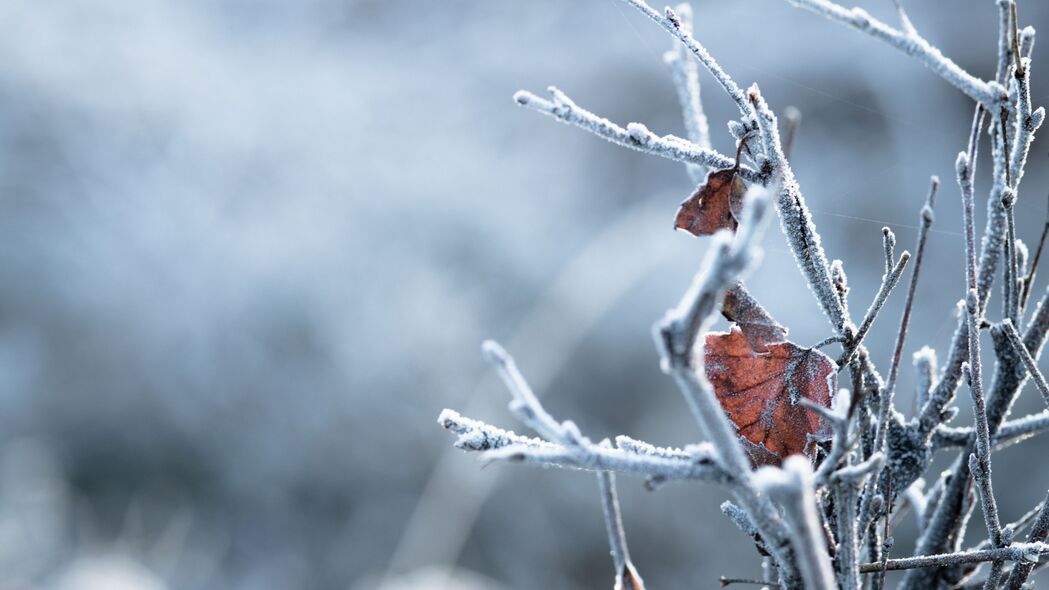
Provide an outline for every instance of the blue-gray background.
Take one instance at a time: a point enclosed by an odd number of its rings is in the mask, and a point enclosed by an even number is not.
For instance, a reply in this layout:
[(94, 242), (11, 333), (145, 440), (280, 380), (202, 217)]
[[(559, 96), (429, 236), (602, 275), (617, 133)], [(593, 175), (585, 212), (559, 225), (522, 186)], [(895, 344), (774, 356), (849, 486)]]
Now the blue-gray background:
[[(478, 345), (486, 336), (503, 340), (556, 416), (573, 419), (594, 439), (623, 432), (661, 444), (686, 444), (700, 437), (674, 387), (658, 370), (649, 327), (684, 292), (707, 243), (670, 230), (675, 206), (693, 189), (681, 165), (628, 151), (514, 106), (512, 92), (558, 85), (584, 106), (619, 122), (642, 121), (657, 132), (683, 134), (673, 88), (660, 57), (671, 41), (655, 26), (617, 1), (352, 1), (9, 0), (0, 4), (0, 494), (0, 588), (358, 589), (449, 588), (608, 588), (612, 574), (592, 475), (480, 463), (454, 450), (434, 419), (445, 406), (515, 429), (505, 392), (481, 362)], [(697, 35), (742, 86), (757, 81), (774, 109), (797, 105), (804, 117), (792, 162), (830, 256), (846, 261), (854, 315), (867, 308), (881, 273), (880, 228), (888, 224), (909, 249), (930, 173), (944, 178), (898, 400), (908, 414), (913, 396), (909, 355), (922, 344), (945, 348), (961, 293), (962, 238), (953, 162), (967, 135), (972, 104), (925, 68), (881, 43), (774, 0), (696, 3)], [(754, 547), (716, 509), (726, 495), (716, 488), (677, 484), (649, 494), (636, 479), (620, 478), (621, 495), (634, 559), (652, 588), (711, 588), (718, 575), (757, 575)], [(911, 17), (928, 38), (975, 75), (993, 77), (998, 17), (993, 0), (965, 0), (943, 6), (911, 1)], [(763, 264), (750, 280), (753, 291), (804, 345), (830, 334), (774, 225)], [(996, 454), (995, 482), (1005, 519), (1012, 520), (1043, 497), (1049, 480), (1042, 441)], [(1034, 243), (1046, 216), (1046, 142), (1035, 142), (1017, 210), (1020, 237)], [(729, 152), (732, 103), (701, 73), (715, 146)], [(903, 296), (896, 294), (869, 338), (876, 361), (886, 364)], [(1049, 70), (1039, 66), (1044, 40), (1035, 46), (1034, 104), (1049, 103)], [(1049, 5), (1021, 1), (1020, 20), (1049, 33)], [(913, 519), (907, 517), (896, 535), (899, 554), (912, 548)], [(891, 1), (862, 4), (894, 23)], [(1016, 411), (1037, 410), (1043, 403), (1029, 390)], [(984, 159), (977, 182), (982, 200), (988, 184)], [(960, 424), (970, 415), (962, 390)]]

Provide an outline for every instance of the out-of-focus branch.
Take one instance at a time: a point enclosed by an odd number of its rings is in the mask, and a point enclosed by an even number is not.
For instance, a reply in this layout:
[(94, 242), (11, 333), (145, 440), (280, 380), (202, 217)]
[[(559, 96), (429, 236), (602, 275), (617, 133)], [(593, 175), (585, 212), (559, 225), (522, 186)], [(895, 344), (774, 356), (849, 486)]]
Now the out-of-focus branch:
[(832, 443), (830, 452), (820, 465), (814, 477), (816, 486), (822, 486), (827, 484), (830, 476), (839, 466), (849, 449), (851, 414), (851, 405), (852, 401), (850, 391), (842, 390), (834, 397), (832, 408), (828, 409), (810, 402), (806, 399), (802, 399), (801, 403), (810, 409), (821, 414), (830, 426), (833, 433)]
[(806, 588), (835, 588), (836, 584), (816, 504), (813, 473), (808, 459), (796, 455), (786, 458), (782, 469), (774, 467), (765, 467), (756, 472), (754, 478), (756, 484), (779, 503), (790, 528), (792, 543)]
[(782, 142), (782, 149), (785, 159), (789, 160), (796, 140), (802, 117), (800, 110), (792, 106), (789, 106), (784, 109), (784, 117), (785, 121)]
[[(670, 68), (681, 107), (686, 134), (689, 140), (701, 148), (710, 149), (711, 145), (709, 125), (702, 103), (698, 64), (684, 44), (675, 43), (675, 47), (664, 54), (664, 61)], [(692, 7), (687, 3), (678, 4), (674, 9), (685, 32), (691, 35), (693, 30)], [(705, 167), (688, 163), (687, 168), (691, 178), (697, 184), (703, 181), (706, 171)]]

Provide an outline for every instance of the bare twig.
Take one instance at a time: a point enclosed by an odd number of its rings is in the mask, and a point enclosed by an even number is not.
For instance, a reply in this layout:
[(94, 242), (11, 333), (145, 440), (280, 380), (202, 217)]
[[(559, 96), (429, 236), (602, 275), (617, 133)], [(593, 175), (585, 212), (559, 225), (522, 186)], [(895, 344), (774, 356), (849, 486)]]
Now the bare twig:
[[(976, 259), (974, 235), (972, 176), (968, 165), (969, 161), (963, 152), (958, 159), (958, 171), (959, 183), (962, 187), (963, 211), (966, 239), (967, 277), (968, 289), (966, 303), (969, 337), (969, 363), (967, 367), (969, 387), (974, 407), (975, 423), (976, 453), (970, 456), (970, 469), (979, 491), (989, 538), (994, 548), (1002, 547), (1002, 534), (991, 482), (990, 437), (983, 391), (982, 368), (980, 353), (978, 319), (980, 315), (979, 298), (976, 286)], [(992, 574), (989, 587), (994, 588), (997, 581)], [(1000, 573), (1000, 560), (996, 560), (996, 568)]]
[(832, 482), (839, 482), (848, 480), (859, 481), (882, 468), (885, 461), (884, 455), (880, 452), (876, 452), (864, 462), (839, 469), (830, 476)]
[(838, 539), (837, 558), (838, 574), (843, 590), (860, 590), (862, 580), (859, 570), (860, 557), (855, 510), (863, 480), (856, 478), (845, 478), (835, 487), (834, 496), (834, 505), (836, 518), (838, 526)]
[(830, 424), (833, 432), (833, 438), (830, 452), (820, 465), (815, 475), (816, 486), (822, 486), (828, 483), (830, 475), (834, 473), (841, 461), (849, 450), (849, 427), (851, 423), (852, 403), (850, 392), (842, 390), (834, 397), (831, 410), (805, 399), (800, 400), (802, 404), (823, 415), (825, 420)]
[(1016, 4), (1011, 0), (998, 0), (999, 20), (998, 53), (996, 76), (997, 83), (1004, 86), (1007, 82), (1008, 71), (1013, 61), (1013, 45), (1012, 41), (1013, 19), (1014, 13), (1012, 7)]
[(1044, 223), (1041, 235), (1027, 274), (1024, 278), (1021, 297), (1021, 310), (1025, 310), (1037, 270), (1041, 255), (1043, 251), (1047, 236), (1049, 233), (1049, 213), (1047, 213), (1046, 223)]
[(1030, 58), (1033, 50), (1036, 34), (1034, 27), (1030, 26), (1026, 26), (1020, 32), (1020, 49), (1021, 57), (1026, 58)]
[[(907, 293), (891, 361), (888, 377), (879, 399), (878, 428), (874, 447), (888, 454), (886, 443), (890, 417), (894, 409), (893, 401), (900, 363), (906, 338), (924, 252), (928, 234), (934, 220), (933, 209), (940, 180), (934, 175), (930, 182), (930, 188), (920, 214), (921, 222), (916, 248), (916, 258)], [(891, 256), (891, 251), (887, 250), (887, 254)], [(890, 499), (891, 505), (891, 494), (886, 494)], [(901, 262), (905, 261), (901, 255)], [(891, 482), (891, 476), (887, 483)]]
[[(961, 376), (961, 366), (968, 352), (968, 322), (964, 312), (959, 315), (959, 323), (953, 335), (941, 376), (925, 404), (921, 408), (918, 420), (920, 431), (924, 436), (931, 436), (933, 430), (941, 421), (947, 406), (954, 398)], [(1000, 198), (1001, 192), (1004, 188), (1004, 173), (991, 192), (998, 196), (988, 202), (988, 215), (976, 277), (976, 282), (982, 310), (989, 295), (1002, 245), (1002, 236), (1005, 224), (1005, 217)], [(977, 104), (973, 117), (967, 149), (967, 180), (970, 191), (977, 160), (979, 132), (982, 127), (984, 109)], [(968, 265), (966, 265), (967, 281), (969, 285)], [(998, 162), (996, 158), (996, 171), (1000, 172)]]
[(749, 115), (753, 112), (741, 88), (720, 66), (709, 53), (690, 33), (679, 16), (671, 9), (667, 8), (662, 15), (642, 0), (622, 0), (632, 6), (658, 24), (684, 44), (684, 45), (713, 76), (739, 108), (741, 114), (745, 116)]
[(1001, 323), (1004, 331), (1019, 357), (1028, 371), (1042, 395), (1047, 405), (1049, 405), (1049, 384), (1039, 369), (1035, 360), (1024, 344), (1023, 340), (1013, 324), (1013, 322), (1007, 318)]
[[(1043, 542), (1032, 543), (1014, 544), (1008, 547), (974, 551), (967, 551), (945, 554), (927, 555), (905, 558), (889, 559), (885, 565), (885, 569), (892, 571), (923, 568), (941, 568), (956, 565), (986, 562), (998, 560), (1013, 561), (1037, 561), (1038, 556), (1049, 553), (1049, 546)], [(860, 567), (861, 573), (876, 573), (881, 571), (883, 563), (864, 563)]]
[(1003, 316), (1015, 323), (1019, 321), (1020, 285), (1017, 277), (1019, 272), (1018, 265), (1017, 244), (1014, 213), (1015, 193), (1011, 188), (1006, 187), (1002, 195), (1002, 202), (1006, 217), (1006, 236), (1003, 252), (1005, 265), (1003, 271)]
[[(891, 268), (887, 266), (880, 287), (852, 341), (846, 350), (837, 361), (838, 367), (842, 368), (849, 363), (858, 350), (862, 342), (887, 300), (889, 295), (897, 284), (910, 257), (910, 252), (904, 251), (896, 262)], [(892, 253), (886, 248), (888, 254)]]
[[(1012, 149), (1009, 160), (1009, 176), (1011, 180), (1010, 186), (1016, 191), (1022, 177), (1030, 145), (1033, 141), (1035, 132), (1039, 129), (1045, 118), (1045, 111), (1043, 107), (1032, 110), (1030, 90), (1030, 58), (1019, 58), (1015, 64), (1013, 80), (1014, 84), (1014, 92), (1017, 98), (1015, 124), (1014, 122)], [(1014, 28), (1014, 44), (1016, 40)], [(1017, 45), (1014, 51), (1019, 51)]]
[[(623, 527), (615, 481), (614, 473), (607, 471), (599, 471), (597, 475), (602, 501), (602, 507), (615, 570), (615, 590), (644, 590), (644, 584), (631, 561)], [(606, 440), (602, 446), (609, 446)]]
[[(1049, 493), (1043, 502), (1037, 518), (1028, 536), (1028, 543), (1044, 542), (1049, 534)], [(1033, 569), (1035, 564), (1028, 560), (1024, 560), (1017, 563), (1010, 574), (1006, 582), (1006, 590), (1021, 590)]]
[[(996, 449), (1016, 442), (1034, 435), (1049, 431), (1049, 410), (1004, 422), (997, 430), (993, 439)], [(950, 428), (942, 426), (936, 430), (932, 440), (935, 447), (940, 448), (962, 447), (967, 445), (973, 434), (972, 428)]]

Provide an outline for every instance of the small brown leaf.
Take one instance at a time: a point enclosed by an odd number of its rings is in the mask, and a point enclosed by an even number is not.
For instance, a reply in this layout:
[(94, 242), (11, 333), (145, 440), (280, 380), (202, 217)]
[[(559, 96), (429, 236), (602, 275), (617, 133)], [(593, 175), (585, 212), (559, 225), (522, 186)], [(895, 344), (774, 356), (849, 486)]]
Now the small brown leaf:
[(727, 228), (735, 231), (742, 214), (744, 197), (747, 187), (743, 180), (738, 176), (740, 155), (746, 144), (746, 137), (740, 143), (737, 149), (735, 165), (731, 168), (713, 171), (709, 173), (704, 183), (687, 199), (681, 203), (676, 215), (674, 227), (696, 235), (710, 235), (721, 229)]
[(682, 229), (694, 235), (710, 235), (721, 229), (726, 228), (735, 231), (738, 225), (737, 219), (732, 210), (733, 193), (740, 192), (738, 200), (742, 202), (742, 194), (747, 189), (733, 168), (710, 172), (705, 183), (690, 197), (680, 204), (675, 220), (675, 229)]
[(827, 437), (828, 427), (821, 415), (799, 403), (803, 398), (828, 408), (836, 385), (837, 368), (834, 361), (818, 350), (802, 348), (789, 341), (768, 344), (764, 352), (755, 352), (739, 328), (734, 325), (728, 333), (709, 333), (705, 340), (705, 371), (718, 399), (743, 438), (749, 442), (748, 449), (755, 465), (778, 464), (789, 455), (809, 452), (812, 440)]

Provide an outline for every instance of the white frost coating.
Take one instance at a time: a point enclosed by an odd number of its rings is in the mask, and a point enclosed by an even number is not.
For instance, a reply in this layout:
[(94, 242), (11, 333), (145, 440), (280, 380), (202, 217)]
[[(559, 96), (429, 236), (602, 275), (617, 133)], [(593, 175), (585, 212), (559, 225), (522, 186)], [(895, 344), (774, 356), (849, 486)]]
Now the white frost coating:
[[(690, 479), (726, 483), (734, 478), (719, 466), (714, 449), (710, 445), (690, 447), (685, 458), (636, 453), (592, 443), (571, 420), (559, 423), (547, 413), (517, 368), (513, 358), (495, 341), (486, 341), (482, 347), (485, 358), (496, 368), (513, 397), (509, 407), (521, 421), (547, 440), (524, 437), (462, 416), (451, 410), (443, 410), (437, 422), (459, 436), (456, 446), (465, 450), (483, 451), (483, 459), (510, 461), (602, 471), (617, 471), (643, 475), (659, 481)], [(638, 440), (639, 446), (655, 448)]]
[(814, 491), (813, 473), (808, 459), (797, 454), (784, 460), (783, 468), (764, 467), (754, 473), (754, 485), (776, 499), (780, 506), (792, 532), (791, 539), (800, 570), (807, 588), (835, 588), (836, 584), (818, 512)]
[[(552, 100), (544, 99), (524, 90), (516, 92), (513, 100), (519, 105), (553, 117), (558, 120), (581, 128), (618, 145), (677, 161), (713, 168), (731, 168), (734, 164), (734, 159), (707, 148), (703, 148), (685, 139), (671, 135), (659, 136), (649, 131), (642, 125), (634, 123), (625, 128), (580, 107), (556, 87), (549, 87)], [(741, 166), (740, 175), (745, 179), (752, 182), (761, 180), (762, 174), (749, 167)], [(633, 126), (633, 131), (628, 130)]]
[(683, 21), (673, 10), (667, 7), (662, 15), (642, 0), (622, 0), (628, 4), (634, 7), (679, 39), (684, 45), (713, 76), (735, 103), (744, 116), (750, 113), (751, 109), (741, 89), (735, 82), (720, 66), (703, 46), (685, 29)]
[(796, 7), (804, 8), (827, 18), (853, 27), (889, 44), (908, 55), (914, 57), (971, 98), (982, 103), (989, 109), (997, 109), (1008, 97), (1006, 90), (996, 82), (983, 81), (970, 74), (944, 55), (915, 31), (899, 31), (876, 19), (859, 7), (849, 9), (828, 0), (786, 0)]
[[(693, 59), (685, 45), (677, 43), (675, 49), (668, 51), (664, 54), (664, 61), (670, 67), (682, 112), (687, 138), (700, 147), (707, 149), (711, 148), (709, 124), (702, 105), (701, 92), (698, 71), (698, 63)], [(688, 34), (692, 34), (692, 9), (688, 3), (676, 5), (675, 10), (680, 21), (682, 29)], [(694, 183), (698, 184), (702, 182), (707, 171), (705, 167), (689, 164), (687, 169)]]
[(748, 99), (754, 106), (768, 161), (772, 169), (773, 183), (778, 183), (780, 189), (775, 201), (784, 234), (807, 283), (838, 335), (844, 335), (851, 323), (833, 284), (828, 261), (809, 211), (790, 167), (784, 154), (779, 134), (777, 118), (764, 100), (756, 84), (748, 90)]

